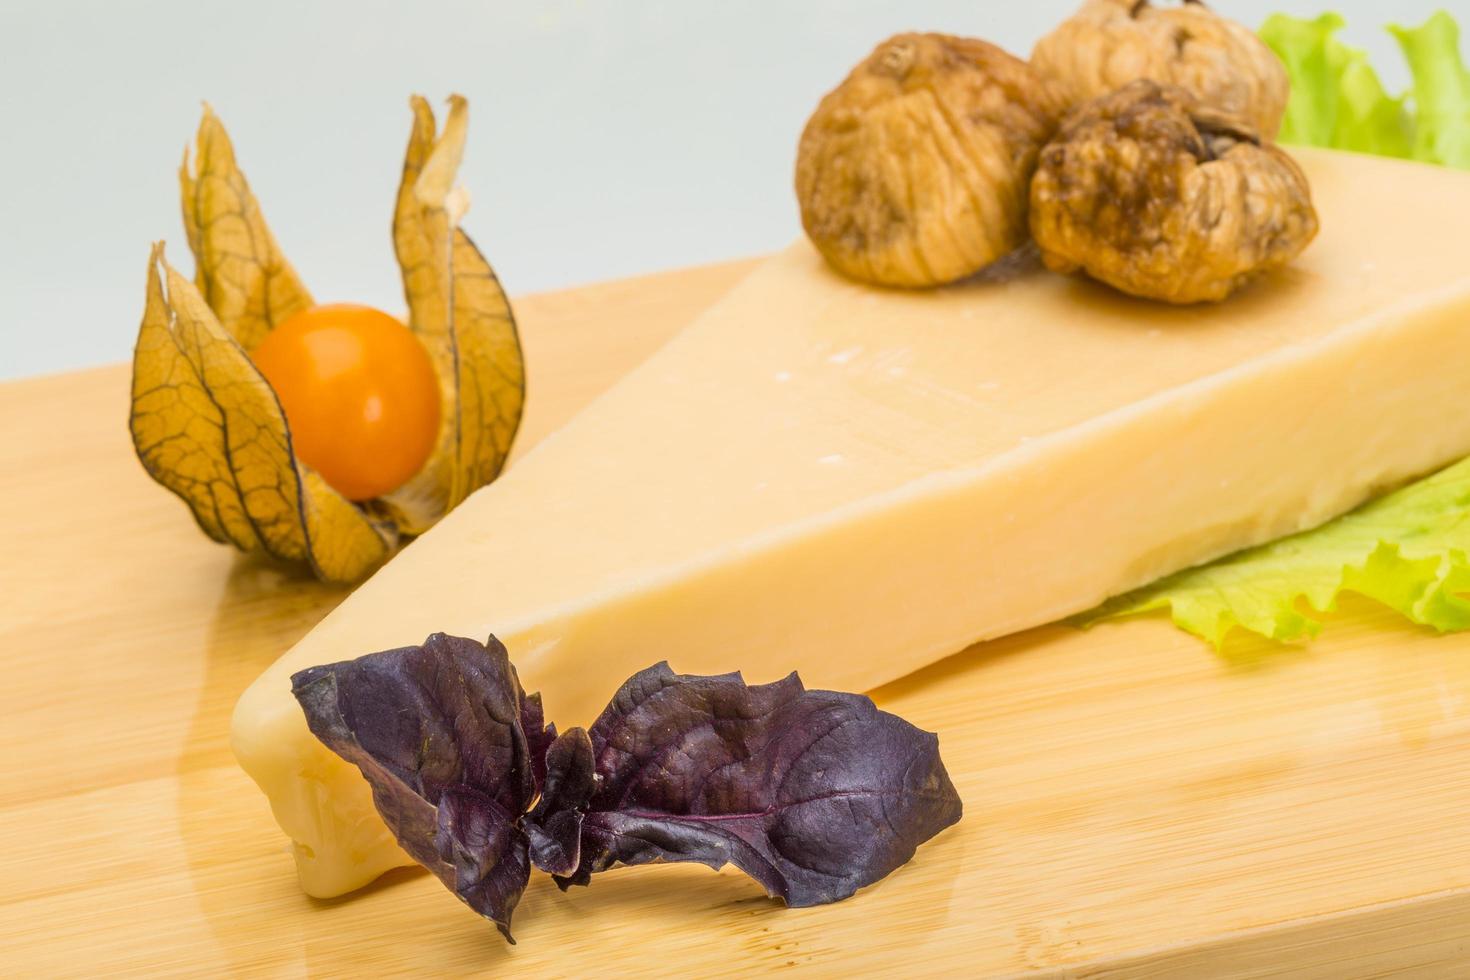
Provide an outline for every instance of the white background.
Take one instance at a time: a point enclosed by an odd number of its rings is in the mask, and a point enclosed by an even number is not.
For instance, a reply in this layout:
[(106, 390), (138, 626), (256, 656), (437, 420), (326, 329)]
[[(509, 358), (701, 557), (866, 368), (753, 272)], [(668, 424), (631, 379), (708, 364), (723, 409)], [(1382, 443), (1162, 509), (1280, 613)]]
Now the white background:
[[(0, 379), (126, 359), (138, 325), (149, 241), (166, 238), (173, 262), (191, 268), (178, 213), (176, 170), (205, 98), (222, 115), (270, 224), (319, 301), (354, 300), (396, 310), (403, 306), (387, 229), (409, 119), (407, 95), (419, 91), (438, 103), (453, 90), (471, 98), (471, 136), (461, 177), (475, 202), (466, 224), (514, 294), (771, 251), (800, 232), (790, 184), (795, 142), (811, 107), (880, 39), (902, 29), (929, 29), (982, 36), (1021, 54), (1079, 0), (583, 0), (442, 2), (126, 0), (0, 0)], [(1309, 15), (1334, 7), (1349, 17), (1346, 40), (1368, 48), (1392, 91), (1408, 81), (1395, 47), (1380, 27), (1388, 19), (1415, 24), (1441, 5), (1467, 20), (1470, 3), (1361, 0), (1217, 0), (1215, 8), (1255, 27), (1274, 9)]]

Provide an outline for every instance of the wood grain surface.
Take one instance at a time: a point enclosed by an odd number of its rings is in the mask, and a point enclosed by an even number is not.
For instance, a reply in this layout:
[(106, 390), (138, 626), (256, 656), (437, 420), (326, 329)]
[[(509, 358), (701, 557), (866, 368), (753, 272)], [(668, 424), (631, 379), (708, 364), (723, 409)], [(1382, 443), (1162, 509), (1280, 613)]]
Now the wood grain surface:
[[(514, 948), (424, 873), (400, 869), (355, 896), (318, 902), (296, 889), (290, 856), (261, 795), (234, 764), (227, 742), (228, 713), (245, 684), (340, 600), (343, 592), (212, 544), (198, 532), (183, 505), (147, 479), (130, 453), (125, 366), (0, 385), (0, 641), (7, 662), (0, 688), (0, 961), (7, 976), (517, 974), (539, 977), (672, 974), (733, 975), (783, 969), (830, 974), (1107, 976), (1465, 976), (1470, 962), (1470, 636), (1437, 638), (1358, 602), (1305, 650), (1237, 643), (1223, 659), (1155, 618), (1081, 631), (1053, 626), (978, 646), (875, 693), (880, 704), (941, 735), (942, 753), (966, 802), (966, 818), (887, 880), (834, 907), (785, 911), (740, 875), (687, 867), (624, 869), (564, 895), (538, 876), (517, 911)], [(519, 300), (532, 382), (522, 450), (646, 355), (750, 267), (738, 262)]]

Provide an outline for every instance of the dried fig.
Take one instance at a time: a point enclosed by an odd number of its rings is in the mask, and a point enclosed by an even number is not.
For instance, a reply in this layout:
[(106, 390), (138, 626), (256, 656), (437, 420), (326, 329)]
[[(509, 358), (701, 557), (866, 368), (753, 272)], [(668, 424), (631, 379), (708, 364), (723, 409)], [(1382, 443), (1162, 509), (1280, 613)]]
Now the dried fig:
[(1064, 120), (1057, 136), (1044, 148), (1031, 189), (1031, 230), (1047, 266), (1062, 273), (1078, 269), (1129, 294), (1180, 304), (1223, 299), (1257, 273), (1286, 265), (1313, 239), (1319, 226), (1306, 178), (1295, 162), (1280, 148), (1261, 141), (1245, 122), (1203, 107), (1185, 90), (1140, 79), (1112, 94), (1077, 107)]
[(1027, 188), (1040, 148), (1052, 134), (1065, 103), (1058, 89), (1042, 80), (1026, 63), (985, 42), (936, 34), (900, 34), (882, 43), (819, 106), (801, 134), (795, 181), (804, 226), (813, 243), (836, 269), (852, 278), (891, 286), (930, 286), (965, 278), (1026, 242)]
[(1137, 79), (1177, 85), (1192, 93), (1203, 105), (1245, 119), (1262, 137), (1275, 140), (1290, 92), (1286, 69), (1275, 55), (1249, 28), (1214, 13), (1198, 0), (1187, 0), (1178, 8), (1158, 9), (1147, 0), (1086, 0), (1078, 12), (1036, 43), (1030, 62), (1040, 72), (1064, 85), (1073, 104), (1105, 95)]

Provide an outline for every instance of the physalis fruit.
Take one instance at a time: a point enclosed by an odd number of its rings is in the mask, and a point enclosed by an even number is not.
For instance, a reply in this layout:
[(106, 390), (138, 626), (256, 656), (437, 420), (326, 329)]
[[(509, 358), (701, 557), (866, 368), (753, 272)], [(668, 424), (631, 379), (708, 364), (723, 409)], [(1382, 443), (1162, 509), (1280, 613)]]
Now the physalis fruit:
[(146, 306), (135, 353), (130, 427), (139, 457), (152, 477), (186, 501), (202, 529), (215, 540), (308, 566), (323, 581), (355, 582), (388, 556), (402, 536), (420, 534), (502, 469), (518, 426), (524, 399), (524, 364), (510, 304), (493, 270), (459, 225), (468, 197), (454, 182), (467, 134), (467, 102), (455, 95), (441, 133), (425, 99), (414, 97), (412, 129), (396, 203), (392, 232), (409, 311), (407, 328), (382, 313), (359, 307), (317, 306), (267, 227), (221, 123), (206, 106), (192, 168), (187, 156), (180, 175), (185, 229), (197, 266), (193, 283), (168, 266), (158, 244), (150, 255)]
[(368, 501), (397, 489), (424, 465), (433, 449), (440, 416), (439, 382), (423, 345), (406, 326), (382, 311), (351, 304), (327, 304), (298, 311), (269, 333), (250, 357), (282, 403), (297, 459), (320, 472), (328, 484), (352, 501)]

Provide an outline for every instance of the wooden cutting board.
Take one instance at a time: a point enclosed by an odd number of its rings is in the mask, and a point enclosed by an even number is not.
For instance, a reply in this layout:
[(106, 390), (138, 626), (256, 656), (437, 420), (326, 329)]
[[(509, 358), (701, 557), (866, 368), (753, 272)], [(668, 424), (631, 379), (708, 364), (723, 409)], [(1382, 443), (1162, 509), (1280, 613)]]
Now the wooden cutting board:
[[(234, 765), (226, 738), (230, 708), (247, 682), (330, 609), (344, 593), (207, 542), (180, 503), (143, 476), (126, 437), (127, 369), (120, 366), (0, 386), (0, 637), (6, 675), (0, 681), (0, 956), (6, 975), (451, 973), (520, 971), (539, 977), (666, 973), (727, 974), (775, 970), (902, 975), (1048, 973), (1067, 976), (1464, 974), (1470, 970), (1470, 636), (1437, 638), (1359, 602), (1305, 650), (1238, 642), (1223, 659), (1158, 619), (1103, 626), (1087, 633), (1054, 626), (978, 646), (875, 693), (880, 704), (941, 735), (942, 754), (965, 800), (966, 817), (890, 878), (831, 908), (786, 911), (739, 875), (683, 866), (621, 870), (564, 895), (538, 875), (517, 911), (515, 948), (422, 872), (401, 869), (358, 895), (318, 902), (298, 892), (288, 851), (260, 793)], [(533, 385), (521, 450), (561, 422), (737, 280), (746, 262), (530, 297), (518, 302)]]

